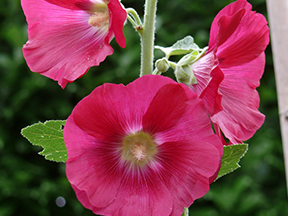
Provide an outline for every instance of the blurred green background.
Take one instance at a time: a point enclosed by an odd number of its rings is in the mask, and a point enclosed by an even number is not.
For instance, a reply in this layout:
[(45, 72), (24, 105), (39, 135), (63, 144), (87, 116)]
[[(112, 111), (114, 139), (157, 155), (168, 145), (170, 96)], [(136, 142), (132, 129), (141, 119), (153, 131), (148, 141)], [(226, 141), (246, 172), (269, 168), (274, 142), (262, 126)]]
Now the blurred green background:
[[(54, 119), (66, 119), (78, 101), (88, 94), (97, 86), (105, 82), (122, 83), (127, 84), (138, 77), (140, 54), (139, 37), (128, 22), (124, 28), (127, 45), (126, 49), (121, 49), (113, 40), (112, 45), (115, 49), (114, 55), (110, 56), (98, 67), (94, 67), (83, 77), (62, 90), (56, 82), (38, 74), (30, 72), (23, 57), (21, 48), (27, 40), (27, 26), (19, 0), (0, 0), (0, 7), (0, 216), (24, 215), (35, 216), (84, 216), (93, 215), (91, 211), (84, 208), (78, 201), (65, 175), (65, 164), (59, 164), (47, 161), (37, 153), (41, 148), (33, 146), (19, 134), (21, 129), (36, 122)], [(242, 168), (220, 179), (211, 185), (211, 189), (203, 198), (196, 200), (190, 209), (190, 215), (199, 216), (240, 216), (244, 215), (263, 216), (283, 216), (288, 214), (283, 154), (278, 117), (277, 101), (271, 49), (270, 44), (266, 51), (267, 63), (265, 72), (258, 89), (261, 100), (260, 111), (266, 115), (265, 123), (252, 139), (246, 142), (250, 144), (248, 153), (241, 161)], [(159, 0), (157, 22), (156, 45), (169, 46), (190, 33), (200, 47), (207, 46), (209, 38), (209, 28), (214, 17), (221, 8), (233, 1), (229, 0), (177, 0), (173, 1)], [(133, 7), (142, 15), (144, 0), (123, 0), (122, 3), (127, 7)], [(250, 0), (253, 9), (267, 16), (265, 0)], [(58, 207), (55, 202), (58, 197), (63, 197), (66, 201), (65, 207)], [(162, 57), (162, 52), (155, 51), (156, 58)]]

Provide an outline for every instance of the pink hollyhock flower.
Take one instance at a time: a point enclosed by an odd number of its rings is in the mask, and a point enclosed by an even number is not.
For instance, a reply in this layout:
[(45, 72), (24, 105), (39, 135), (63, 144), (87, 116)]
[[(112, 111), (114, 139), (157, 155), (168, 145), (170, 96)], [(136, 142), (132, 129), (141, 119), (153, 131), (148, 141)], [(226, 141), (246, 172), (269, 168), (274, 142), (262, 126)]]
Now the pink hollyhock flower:
[(107, 56), (112, 54), (113, 50), (109, 43), (115, 35), (116, 42), (122, 47), (125, 48), (125, 40), (122, 29), (127, 16), (126, 12), (122, 7), (119, 0), (25, 0), (21, 0), (22, 7), (26, 16), (29, 28), (28, 31), (29, 39), (23, 48), (23, 53), (28, 65), (32, 71), (37, 72), (54, 80), (57, 80), (60, 86), (64, 89), (68, 82), (72, 82), (86, 73), (91, 66), (99, 65)]
[(66, 169), (67, 177), (81, 203), (96, 214), (107, 215), (133, 215), (137, 216), (148, 215), (166, 216), (171, 215), (181, 215), (183, 208), (191, 205), (195, 199), (202, 197), (209, 189), (209, 183), (215, 179), (222, 153), (223, 146), (217, 135), (213, 133), (204, 103), (186, 86), (175, 82), (169, 78), (156, 75), (146, 75), (125, 86), (113, 84), (105, 84), (97, 88), (89, 95), (77, 104), (64, 126), (64, 138), (68, 153), (68, 157)]
[(260, 85), (259, 81), (264, 71), (265, 61), (265, 56), (264, 51), (269, 42), (269, 30), (266, 19), (263, 15), (251, 11), (252, 7), (246, 0), (239, 0), (227, 6), (218, 13), (213, 22), (211, 27), (210, 34), (209, 48), (205, 56), (193, 65), (192, 67), (198, 82), (190, 87), (204, 100), (218, 134), (221, 135), (219, 127), (227, 138), (234, 144), (239, 143), (250, 138), (263, 123), (265, 116), (258, 111), (259, 105), (259, 97), (256, 88)]

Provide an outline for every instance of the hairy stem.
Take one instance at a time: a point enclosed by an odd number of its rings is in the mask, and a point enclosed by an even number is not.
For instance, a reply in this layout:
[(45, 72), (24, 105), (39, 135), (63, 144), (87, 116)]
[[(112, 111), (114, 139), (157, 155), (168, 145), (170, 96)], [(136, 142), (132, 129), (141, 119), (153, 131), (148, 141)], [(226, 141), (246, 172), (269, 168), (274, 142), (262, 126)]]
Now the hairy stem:
[(143, 29), (139, 31), (138, 31), (141, 37), (141, 63), (140, 76), (142, 76), (148, 74), (152, 74), (153, 68), (153, 64), (154, 42), (155, 28), (155, 24), (156, 10), (157, 0), (146, 0), (145, 7), (144, 18), (144, 22)]

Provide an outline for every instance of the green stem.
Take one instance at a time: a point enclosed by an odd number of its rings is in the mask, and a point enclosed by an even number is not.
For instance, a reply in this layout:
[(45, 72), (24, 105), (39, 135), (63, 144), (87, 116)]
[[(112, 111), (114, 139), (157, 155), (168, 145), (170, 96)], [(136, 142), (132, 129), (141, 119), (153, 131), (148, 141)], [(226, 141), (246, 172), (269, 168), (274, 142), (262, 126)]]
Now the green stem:
[[(142, 23), (140, 18), (137, 12), (132, 8), (127, 8), (126, 11), (128, 15), (128, 17), (127, 17), (129, 21), (130, 21), (134, 27), (142, 27)], [(132, 19), (133, 17), (133, 21), (132, 23), (130, 19)], [(130, 17), (131, 15), (132, 17), (132, 18)], [(133, 25), (136, 24), (135, 26)]]
[(141, 65), (140, 76), (142, 76), (148, 74), (152, 74), (153, 68), (153, 61), (154, 45), (155, 25), (156, 10), (157, 0), (146, 0), (145, 6), (144, 19), (144, 25), (142, 30), (138, 31), (141, 37)]
[(181, 216), (189, 216), (189, 208), (184, 207), (184, 210)]
[(138, 25), (137, 24), (132, 17), (128, 14), (127, 13), (127, 18), (130, 22), (135, 29)]
[(176, 63), (168, 60), (169, 66), (175, 70), (177, 65)]

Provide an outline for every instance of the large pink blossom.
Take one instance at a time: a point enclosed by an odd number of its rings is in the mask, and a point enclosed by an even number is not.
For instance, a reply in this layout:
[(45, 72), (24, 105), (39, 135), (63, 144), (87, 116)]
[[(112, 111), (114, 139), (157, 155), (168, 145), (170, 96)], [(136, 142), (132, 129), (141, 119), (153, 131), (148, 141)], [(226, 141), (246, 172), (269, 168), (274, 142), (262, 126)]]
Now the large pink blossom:
[(209, 48), (205, 56), (193, 65), (192, 67), (198, 82), (190, 87), (204, 100), (206, 106), (209, 111), (217, 133), (221, 135), (219, 127), (224, 134), (233, 144), (241, 142), (250, 138), (263, 123), (265, 116), (258, 111), (259, 105), (259, 97), (256, 88), (260, 85), (259, 81), (264, 71), (265, 61), (265, 56), (264, 51), (269, 42), (269, 30), (266, 19), (263, 15), (251, 11), (252, 7), (246, 0), (239, 0), (227, 6), (218, 13), (213, 22), (211, 27), (210, 34)]
[(126, 12), (122, 7), (119, 0), (110, 0), (106, 1), (102, 0), (21, 0), (22, 7), (26, 16), (29, 28), (28, 31), (29, 41), (23, 46), (23, 53), (28, 65), (32, 71), (37, 72), (54, 80), (57, 80), (60, 86), (64, 88), (68, 82), (72, 82), (86, 73), (91, 66), (99, 65), (107, 56), (112, 54), (113, 50), (109, 43), (115, 35), (116, 40), (121, 47), (125, 47), (125, 40), (122, 29), (127, 16)]
[(222, 144), (217, 135), (213, 133), (207, 111), (201, 99), (185, 85), (176, 83), (169, 78), (156, 75), (146, 75), (125, 86), (113, 84), (105, 84), (97, 88), (89, 95), (77, 104), (64, 126), (64, 138), (68, 153), (67, 167), (66, 171), (68, 179), (81, 203), (96, 214), (107, 215), (132, 215), (136, 216), (149, 215), (161, 216), (174, 215), (181, 215), (183, 208), (191, 205), (195, 199), (202, 197), (209, 189), (209, 183), (215, 179), (218, 170), (223, 148)]

